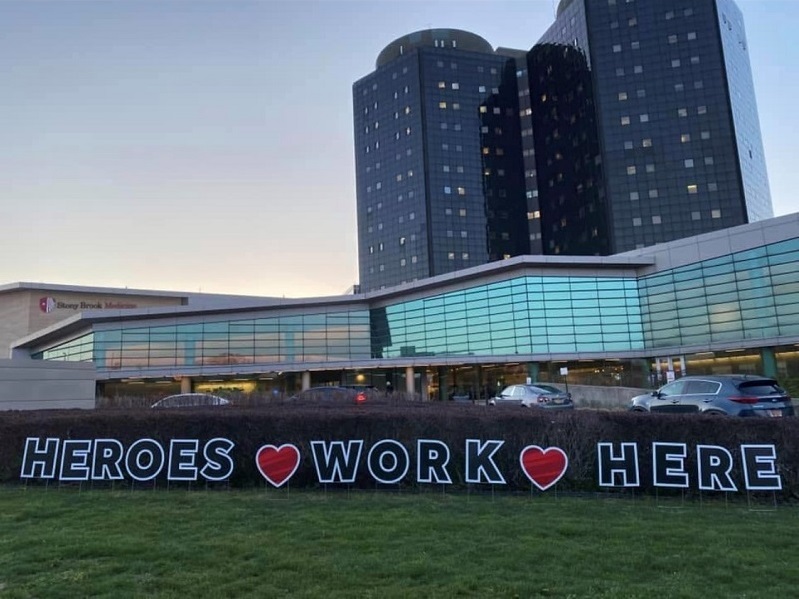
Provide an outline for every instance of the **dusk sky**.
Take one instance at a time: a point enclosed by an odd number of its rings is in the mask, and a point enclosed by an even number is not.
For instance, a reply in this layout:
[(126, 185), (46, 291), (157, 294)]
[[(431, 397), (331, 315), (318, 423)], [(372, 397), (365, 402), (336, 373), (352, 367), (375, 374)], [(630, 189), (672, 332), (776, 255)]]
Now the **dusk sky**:
[[(0, 1), (0, 284), (20, 281), (235, 294), (301, 297), (341, 294), (358, 280), (351, 85), (372, 71), (379, 51), (395, 38), (419, 29), (452, 27), (473, 31), (495, 46), (529, 49), (554, 20), (553, 0), (404, 0), (250, 1), (220, 0)], [(775, 216), (799, 211), (792, 184), (799, 148), (799, 47), (794, 26), (799, 22), (799, 0), (737, 0), (745, 19)]]

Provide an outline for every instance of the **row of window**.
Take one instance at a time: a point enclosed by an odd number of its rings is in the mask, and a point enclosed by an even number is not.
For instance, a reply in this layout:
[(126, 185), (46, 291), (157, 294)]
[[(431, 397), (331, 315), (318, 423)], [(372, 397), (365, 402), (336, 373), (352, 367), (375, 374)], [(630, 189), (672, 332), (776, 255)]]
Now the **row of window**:
[(80, 361), (96, 360), (101, 368), (144, 366), (215, 364), (286, 361), (364, 359), (376, 345), (383, 356), (425, 355), (469, 352), (480, 356), (501, 353), (545, 353), (557, 350), (574, 351), (653, 348), (711, 342), (717, 340), (799, 334), (799, 239), (793, 239), (639, 278), (603, 277), (526, 276), (367, 310), (99, 331), (48, 349), (37, 358)]

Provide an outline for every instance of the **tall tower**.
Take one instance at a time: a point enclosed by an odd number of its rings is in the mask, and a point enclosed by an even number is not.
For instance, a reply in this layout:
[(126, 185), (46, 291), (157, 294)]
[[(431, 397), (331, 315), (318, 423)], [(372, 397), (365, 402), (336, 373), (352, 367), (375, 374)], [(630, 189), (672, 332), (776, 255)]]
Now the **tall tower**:
[[(556, 20), (538, 43), (576, 49), (582, 52), (590, 79), (596, 116), (595, 133), (599, 143), (596, 161), (599, 204), (605, 207), (607, 251), (615, 253), (763, 219), (773, 215), (742, 15), (733, 0), (686, 0), (679, 2), (656, 0), (560, 0)], [(544, 253), (583, 251), (584, 223), (563, 217), (563, 212), (577, 212), (586, 203), (576, 187), (565, 195), (556, 178), (568, 175), (548, 166), (550, 138), (539, 144), (549, 129), (534, 127), (533, 132), (536, 142), (536, 175), (533, 188), (541, 206), (542, 230), (556, 233), (543, 248)], [(544, 94), (531, 94), (532, 112), (546, 102), (548, 112), (567, 110), (575, 98), (565, 93), (544, 96), (551, 83), (544, 79)], [(529, 86), (542, 85), (537, 76), (557, 62), (541, 62), (542, 53), (534, 48), (528, 61)], [(580, 149), (584, 157), (592, 154), (589, 126), (588, 145)], [(567, 166), (580, 155), (576, 152)]]
[(485, 263), (491, 260), (528, 253), (523, 168), (521, 160), (515, 56), (524, 56), (523, 51), (495, 50), (486, 40), (472, 33), (451, 29), (429, 29), (404, 36), (387, 45), (377, 58), (375, 71), (353, 84), (354, 125), (360, 281), (363, 291), (384, 288)]

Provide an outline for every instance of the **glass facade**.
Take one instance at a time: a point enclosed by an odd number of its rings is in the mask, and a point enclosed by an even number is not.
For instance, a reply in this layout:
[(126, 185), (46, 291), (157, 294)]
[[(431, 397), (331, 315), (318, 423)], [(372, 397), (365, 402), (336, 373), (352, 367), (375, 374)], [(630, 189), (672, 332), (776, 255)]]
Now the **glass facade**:
[(636, 280), (612, 277), (527, 276), (416, 300), (404, 302), (373, 310), (381, 313), (375, 318), (383, 325), (375, 330), (376, 343), (380, 350), (378, 357), (388, 358), (418, 356), (503, 356), (521, 354), (543, 354), (626, 351), (643, 348), (642, 318)]
[(496, 53), (485, 40), (467, 32), (438, 29), (414, 33), (392, 43), (381, 53), (376, 71), (353, 84), (360, 285), (363, 291), (380, 289), (485, 263), (511, 255), (527, 253), (524, 190), (521, 161), (515, 64), (512, 57)]
[(394, 41), (380, 54), (376, 70), (353, 85), (359, 242), (360, 284), (364, 291), (380, 289), (523, 254), (610, 255), (771, 217), (772, 210), (742, 16), (732, 0), (686, 0), (679, 5), (653, 0), (561, 0), (555, 21), (529, 52), (493, 49), (488, 42), (466, 31), (439, 29), (417, 32)]
[(773, 212), (757, 109), (743, 17), (739, 9), (732, 0), (717, 0), (717, 17), (723, 50), (726, 76), (731, 102), (738, 156), (746, 201), (749, 223), (772, 217)]
[[(460, 280), (446, 279), (446, 289), (425, 286), (352, 300), (353, 305), (328, 311), (281, 307), (279, 315), (269, 308), (234, 317), (164, 314), (162, 323), (151, 319), (146, 326), (123, 317), (88, 325), (77, 337), (42, 348), (32, 357), (51, 360), (94, 361), (103, 379), (123, 379), (130, 376), (162, 378), (199, 368), (204, 373), (339, 370), (342, 379), (357, 371), (388, 371), (397, 383), (410, 363), (448, 379), (452, 385), (490, 386), (534, 372), (545, 380), (557, 380), (560, 363), (584, 381), (646, 382), (649, 375), (653, 385), (671, 369), (679, 373), (760, 373), (785, 378), (792, 386), (799, 386), (799, 236), (732, 252), (717, 251), (732, 238), (717, 234), (697, 243), (710, 257), (666, 268), (624, 262), (608, 270), (566, 260), (556, 266), (546, 257), (534, 269), (524, 260)], [(795, 229), (796, 219), (789, 216), (771, 230)], [(676, 245), (651, 254), (677, 255)], [(765, 228), (746, 233), (757, 236), (770, 235)]]
[[(693, 0), (677, 5), (646, 0), (619, 2), (576, 0), (567, 5), (546, 37), (561, 44), (576, 44), (589, 54), (602, 147), (603, 184), (609, 204), (609, 228), (612, 254), (748, 222), (747, 202), (761, 212), (771, 208), (763, 163), (740, 159), (736, 144), (738, 122), (747, 130), (740, 133), (754, 146), (760, 138), (748, 57), (723, 51), (715, 0)], [(571, 20), (582, 17), (586, 18), (587, 41), (574, 33), (580, 29)], [(760, 174), (748, 178), (750, 188), (745, 195), (741, 172), (747, 169)], [(729, 89), (725, 67), (734, 71), (730, 76), (734, 89)]]
[(693, 264), (641, 278), (639, 282), (644, 326), (645, 346), (650, 349), (705, 345), (716, 342), (745, 341), (799, 334), (799, 239), (793, 239)]
[(100, 370), (143, 368), (161, 369), (202, 366), (350, 361), (370, 359), (369, 313), (366, 309), (331, 313), (305, 314), (160, 326), (133, 327), (129, 326), (105, 330), (97, 330), (80, 338), (48, 349), (37, 356), (46, 359), (74, 361), (94, 361)]

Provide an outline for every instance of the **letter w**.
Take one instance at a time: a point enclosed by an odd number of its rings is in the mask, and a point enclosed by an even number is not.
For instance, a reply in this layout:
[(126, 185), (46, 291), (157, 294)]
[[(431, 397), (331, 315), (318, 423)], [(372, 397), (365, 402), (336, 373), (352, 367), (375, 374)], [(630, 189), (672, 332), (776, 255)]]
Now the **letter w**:
[(363, 440), (351, 440), (346, 443), (338, 441), (328, 443), (324, 441), (312, 441), (311, 445), (318, 481), (322, 483), (350, 483), (354, 482), (357, 471), (363, 444)]

